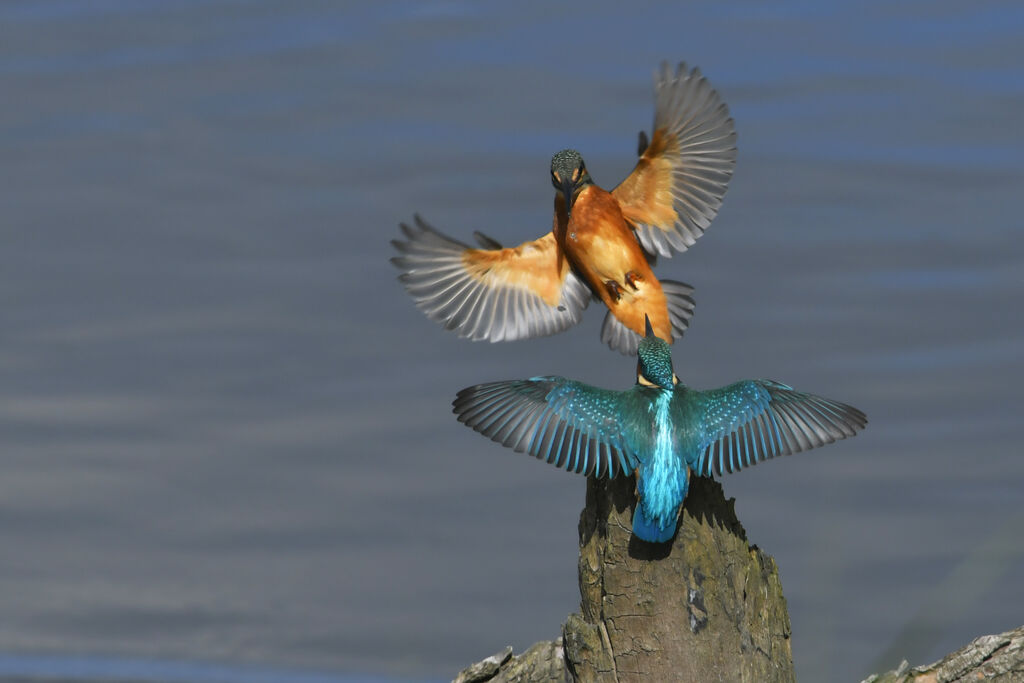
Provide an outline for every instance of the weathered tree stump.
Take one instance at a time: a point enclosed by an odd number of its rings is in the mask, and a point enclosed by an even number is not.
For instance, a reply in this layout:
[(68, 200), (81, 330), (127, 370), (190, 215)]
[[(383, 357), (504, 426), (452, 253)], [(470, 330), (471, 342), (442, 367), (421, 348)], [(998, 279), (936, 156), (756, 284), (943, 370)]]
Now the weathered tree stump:
[[(579, 568), (582, 619), (568, 621), (564, 630), (567, 661), (577, 680), (596, 681), (709, 680), (765, 682), (794, 680), (788, 615), (776, 566), (771, 557), (749, 545), (730, 501), (726, 501), (720, 485), (709, 479), (693, 478), (676, 537), (671, 544), (647, 544), (631, 534), (631, 523), (634, 498), (632, 479), (621, 478), (613, 481), (589, 480), (586, 505), (580, 521), (581, 546)], [(574, 650), (571, 644), (589, 630), (589, 648)]]
[(897, 670), (871, 676), (862, 683), (966, 683), (970, 681), (989, 681), (993, 683), (1018, 683), (1024, 680), (1024, 626), (1000, 634), (979, 637), (959, 650), (930, 665), (911, 668), (905, 660)]
[(477, 677), (465, 670), (456, 681), (577, 681), (581, 682), (680, 681), (748, 681), (757, 683), (794, 680), (788, 613), (773, 558), (747, 543), (744, 531), (736, 518), (731, 500), (726, 502), (720, 485), (709, 479), (693, 478), (676, 536), (670, 544), (647, 544), (631, 535), (631, 520), (635, 497), (632, 477), (609, 480), (589, 479), (586, 505), (581, 515), (579, 574), (582, 613), (568, 616), (561, 639), (538, 644), (519, 657), (502, 657), (502, 664)]
[[(671, 544), (646, 544), (630, 534), (634, 498), (632, 477), (610, 481), (589, 479), (586, 505), (581, 515), (579, 573), (582, 613), (569, 615), (560, 638), (537, 643), (521, 655), (513, 656), (510, 648), (462, 671), (455, 683), (528, 683), (660, 681), (794, 681), (788, 616), (775, 562), (755, 546), (749, 546), (730, 501), (726, 501), (719, 483), (693, 477), (677, 533)], [(868, 678), (862, 683), (963, 683), (980, 680), (1014, 683), (1024, 680), (1024, 630), (1023, 626), (999, 635), (984, 636), (931, 665), (912, 668), (905, 662), (896, 670)]]

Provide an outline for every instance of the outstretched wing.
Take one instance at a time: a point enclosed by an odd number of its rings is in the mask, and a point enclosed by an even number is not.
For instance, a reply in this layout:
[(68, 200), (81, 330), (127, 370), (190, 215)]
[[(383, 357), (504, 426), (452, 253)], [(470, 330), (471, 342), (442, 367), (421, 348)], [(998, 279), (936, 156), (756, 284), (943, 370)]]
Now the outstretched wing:
[(625, 217), (633, 226), (640, 242), (649, 253), (670, 257), (673, 250), (684, 251), (702, 235), (718, 211), (734, 169), (736, 157), (736, 134), (727, 107), (697, 68), (688, 71), (685, 63), (680, 63), (674, 74), (667, 63), (663, 63), (659, 74), (655, 75), (655, 114), (653, 135), (645, 146), (646, 136), (641, 134), (640, 158), (632, 173), (611, 192), (619, 202)]
[(525, 452), (554, 465), (582, 474), (611, 477), (620, 472), (631, 473), (638, 465), (638, 457), (628, 446), (622, 432), (617, 413), (621, 392), (601, 389), (560, 377), (536, 377), (526, 380), (505, 381), (477, 385), (461, 390), (453, 403), (453, 411), (461, 422), (493, 440), (518, 452)]
[(400, 224), (407, 241), (393, 240), (392, 244), (401, 254), (390, 260), (404, 272), (399, 278), (417, 305), (427, 316), (460, 335), (474, 340), (507, 341), (554, 334), (576, 324), (590, 300), (590, 290), (575, 274), (560, 251), (551, 233), (513, 248), (502, 248), (492, 239), (478, 234), (478, 241), (493, 248), (476, 249), (447, 237), (416, 216), (414, 225)]
[(746, 380), (712, 391), (701, 392), (700, 400), (705, 412), (705, 424), (707, 443), (693, 469), (699, 474), (707, 477), (712, 473), (733, 472), (762, 460), (815, 448), (853, 435), (867, 425), (867, 418), (861, 411), (851, 406), (825, 398), (796, 391), (786, 385), (766, 380)]

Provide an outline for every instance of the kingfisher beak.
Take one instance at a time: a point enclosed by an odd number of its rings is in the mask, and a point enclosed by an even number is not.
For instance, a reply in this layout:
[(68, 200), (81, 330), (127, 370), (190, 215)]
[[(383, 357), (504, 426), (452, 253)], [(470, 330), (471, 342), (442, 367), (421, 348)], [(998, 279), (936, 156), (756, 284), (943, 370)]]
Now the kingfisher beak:
[(645, 313), (645, 336), (649, 338), (655, 336), (652, 325), (648, 316)]
[(575, 185), (570, 177), (561, 178), (561, 189), (565, 198), (567, 215), (571, 216), (572, 207), (575, 200)]

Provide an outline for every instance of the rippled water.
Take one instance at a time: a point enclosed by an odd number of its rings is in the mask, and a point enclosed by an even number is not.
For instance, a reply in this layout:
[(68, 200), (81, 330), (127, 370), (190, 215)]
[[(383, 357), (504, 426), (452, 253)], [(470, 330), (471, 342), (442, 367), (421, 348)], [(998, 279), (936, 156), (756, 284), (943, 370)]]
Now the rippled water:
[[(576, 523), (585, 481), (501, 449), (455, 423), (448, 404), (458, 388), (481, 381), (555, 373), (614, 388), (630, 385), (635, 367), (597, 343), (601, 313), (591, 309), (579, 328), (553, 338), (498, 346), (461, 341), (423, 318), (396, 283), (388, 241), (415, 211), (461, 239), (477, 228), (507, 243), (535, 237), (550, 226), (549, 155), (565, 145), (581, 149), (598, 184), (613, 185), (630, 170), (637, 131), (651, 124), (650, 72), (662, 58), (699, 64), (730, 105), (740, 135), (738, 171), (714, 226), (690, 252), (660, 263), (658, 273), (696, 285), (698, 307), (692, 328), (673, 351), (680, 377), (703, 388), (745, 377), (769, 377), (855, 404), (871, 417), (869, 429), (850, 442), (765, 465), (724, 480), (751, 539), (776, 557), (789, 604), (797, 669), (802, 680), (857, 680), (873, 668), (933, 659), (977, 636), (1024, 624), (1023, 461), (1019, 444), (1024, 253), (1016, 210), (1024, 180), (1023, 9), (1008, 3), (689, 4), (683, 9), (612, 4), (484, 6), (461, 2), (367, 4), (223, 2), (11, 2), (0, 5), (0, 189), (4, 210), (0, 256), (0, 534), (5, 543), (0, 578), (0, 667), (5, 675), (111, 677), (126, 662), (142, 662), (144, 680), (215, 680), (173, 673), (178, 663), (205, 662), (258, 680), (282, 671), (443, 679), (495, 650), (553, 637), (576, 604)], [(76, 670), (81, 655), (111, 664), (104, 672)]]

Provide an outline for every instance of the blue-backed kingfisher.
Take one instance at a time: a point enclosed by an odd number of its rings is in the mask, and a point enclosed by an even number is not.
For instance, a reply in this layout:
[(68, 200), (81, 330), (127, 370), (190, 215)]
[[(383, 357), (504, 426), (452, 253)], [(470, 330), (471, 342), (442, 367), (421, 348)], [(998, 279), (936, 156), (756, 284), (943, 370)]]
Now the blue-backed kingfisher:
[(607, 390), (557, 376), (536, 377), (525, 380), (485, 383), (461, 390), (452, 404), (459, 421), (497, 442), (574, 472), (602, 478), (635, 474), (637, 501), (633, 516), (633, 533), (644, 541), (658, 543), (672, 540), (691, 475), (732, 472), (769, 458), (815, 448), (851, 436), (868, 424), (861, 410), (833, 400), (797, 391), (787, 385), (767, 380), (743, 380), (718, 389), (699, 391), (683, 385), (674, 372), (668, 343), (657, 337), (646, 319), (646, 336), (638, 345), (637, 384), (626, 391)]

